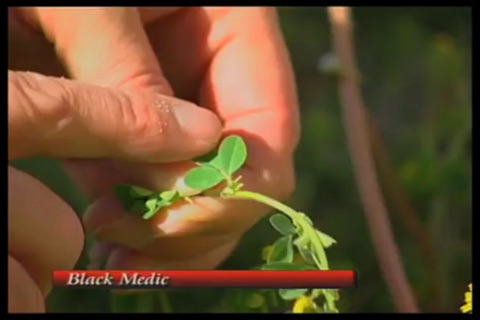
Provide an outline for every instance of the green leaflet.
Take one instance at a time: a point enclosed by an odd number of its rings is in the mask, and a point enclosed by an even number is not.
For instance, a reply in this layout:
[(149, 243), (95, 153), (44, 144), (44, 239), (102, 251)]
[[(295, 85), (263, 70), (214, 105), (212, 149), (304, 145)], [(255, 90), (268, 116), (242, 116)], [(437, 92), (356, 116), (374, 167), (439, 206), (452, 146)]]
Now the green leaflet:
[(279, 294), (281, 297), (283, 299), (288, 301), (289, 300), (294, 300), (299, 298), (309, 291), (309, 289), (279, 289)]
[(247, 148), (245, 143), (240, 136), (233, 135), (228, 137), (223, 140), (219, 148), (218, 160), (214, 159), (215, 165), (219, 165), (221, 170), (226, 174), (230, 176), (240, 169), (246, 161), (247, 157)]
[(328, 248), (337, 243), (335, 239), (328, 235), (322, 232), (317, 230), (317, 232), (320, 238), (322, 243), (325, 248)]
[(296, 229), (291, 220), (291, 219), (282, 214), (276, 214), (272, 215), (269, 219), (270, 223), (277, 231), (283, 235), (290, 235), (295, 233)]
[[(247, 147), (241, 136), (233, 135), (223, 139), (217, 150), (195, 160), (198, 165), (186, 174), (184, 180), (186, 185), (194, 191), (183, 195), (177, 190), (168, 190), (160, 192), (156, 192), (137, 186), (116, 186), (115, 191), (117, 197), (128, 211), (142, 213), (144, 219), (151, 219), (156, 213), (180, 200), (184, 200), (191, 203), (192, 196), (201, 194), (205, 191), (217, 187), (224, 182), (225, 186), (218, 190), (214, 190), (207, 195), (225, 199), (237, 199), (255, 201), (265, 204), (280, 212), (271, 216), (269, 221), (273, 228), (283, 235), (272, 246), (266, 258), (267, 263), (257, 268), (261, 270), (282, 271), (301, 271), (328, 270), (328, 262), (325, 250), (337, 242), (334, 238), (316, 229), (310, 218), (303, 213), (295, 210), (276, 200), (261, 194), (244, 190), (241, 181), (241, 176), (232, 176), (246, 163), (248, 153)], [(330, 289), (312, 289), (310, 295), (316, 299), (321, 299), (321, 306), (312, 311), (318, 312), (338, 312), (334, 303), (338, 300), (338, 292)], [(259, 292), (247, 294), (244, 290), (240, 290), (244, 298), (239, 308), (244, 311), (259, 308), (268, 301)], [(281, 289), (277, 291), (281, 298), (288, 301), (297, 299), (308, 294), (309, 289), (294, 288), (290, 289)], [(298, 260), (295, 254), (295, 247), (303, 259)]]
[(140, 198), (147, 197), (151, 196), (154, 192), (150, 190), (141, 187), (135, 186), (131, 186), (130, 189), (130, 193), (131, 193), (133, 197)]
[(210, 189), (218, 185), (226, 179), (217, 169), (210, 166), (204, 166), (198, 167), (193, 169), (188, 172), (185, 178), (185, 182), (187, 186), (193, 189), (202, 191)]
[(291, 263), (293, 260), (294, 253), (292, 240), (292, 236), (290, 234), (289, 236), (285, 236), (278, 239), (273, 245), (267, 258), (267, 262), (269, 263), (282, 262)]
[(317, 269), (311, 266), (295, 264), (293, 263), (277, 262), (273, 262), (275, 263), (271, 263), (260, 266), (262, 270), (277, 271), (312, 271), (317, 270)]

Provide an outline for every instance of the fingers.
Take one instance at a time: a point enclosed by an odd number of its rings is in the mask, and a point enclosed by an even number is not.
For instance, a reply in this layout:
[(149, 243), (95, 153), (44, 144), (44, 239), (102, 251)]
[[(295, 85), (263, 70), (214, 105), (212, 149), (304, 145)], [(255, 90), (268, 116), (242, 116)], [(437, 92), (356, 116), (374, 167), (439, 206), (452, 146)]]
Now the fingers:
[[(202, 104), (219, 113), (225, 121), (225, 133), (240, 133), (247, 141), (249, 149), (249, 169), (242, 172), (247, 190), (258, 191), (280, 199), (292, 191), (294, 181), (292, 154), (299, 137), (297, 102), (291, 66), (272, 11), (264, 8), (211, 9), (222, 11), (223, 14), (211, 15), (210, 28), (204, 39), (208, 46), (202, 53), (216, 53), (210, 61), (196, 62), (196, 68), (183, 68), (189, 71), (202, 69), (197, 66), (209, 66), (200, 92)], [(268, 210), (264, 207), (250, 202), (222, 201), (206, 197), (197, 198), (193, 204), (181, 204), (158, 213), (152, 220), (145, 222), (140, 217), (123, 212), (114, 199), (105, 197), (94, 204), (85, 218), (87, 227), (102, 240), (124, 245), (137, 251), (171, 260), (184, 258), (189, 254), (206, 251), (205, 239), (219, 236), (234, 233), (238, 236), (260, 219)], [(135, 168), (135, 179), (148, 187), (153, 186), (149, 181), (158, 181), (153, 189), (164, 190), (181, 183), (182, 168), (174, 175), (162, 175), (159, 171), (171, 173), (175, 169), (163, 166), (154, 167)], [(198, 52), (195, 46), (203, 39), (196, 42), (182, 41), (171, 42), (157, 41), (174, 53)], [(198, 35), (193, 23), (177, 20), (177, 27), (187, 25), (191, 27), (192, 37)], [(186, 80), (177, 78), (176, 87), (189, 86), (188, 81), (195, 83), (196, 76)], [(191, 9), (190, 14), (204, 14), (207, 10)], [(177, 63), (175, 71), (182, 72), (181, 64), (176, 60), (169, 60)], [(239, 24), (247, 19), (251, 22), (248, 26)], [(175, 48), (168, 48), (168, 44), (175, 44)], [(150, 248), (158, 248), (153, 253)], [(189, 96), (187, 88), (184, 93)], [(156, 245), (161, 245), (161, 251)]]
[(53, 76), (66, 76), (65, 71), (58, 59), (50, 43), (47, 42), (41, 34), (34, 32), (23, 23), (23, 19), (19, 18), (18, 10), (10, 7), (8, 11), (8, 68), (17, 71), (30, 71)]
[(48, 8), (35, 8), (20, 9), (26, 19), (33, 25), (42, 29), (46, 35), (55, 45), (57, 52), (63, 59), (71, 74), (77, 79), (106, 86), (119, 86), (136, 89), (141, 88), (147, 88), (170, 95), (172, 93), (169, 85), (163, 76), (159, 65), (149, 43), (137, 10), (133, 7), (120, 7), (60, 8), (56, 7)]
[[(41, 290), (45, 297), (51, 286), (51, 275), (53, 270), (60, 269), (71, 269), (77, 261), (83, 249), (84, 243), (83, 229), (80, 220), (69, 206), (37, 180), (26, 174), (13, 168), (9, 167), (8, 172), (8, 229), (9, 253), (16, 261), (20, 262)], [(13, 266), (17, 269), (21, 281), (27, 281), (18, 266)]]
[[(200, 92), (200, 103), (214, 111), (223, 119), (225, 132), (237, 132), (245, 138), (248, 146), (250, 167), (258, 173), (256, 179), (267, 187), (260, 191), (278, 199), (288, 198), (294, 189), (295, 179), (293, 161), (293, 153), (299, 139), (299, 119), (297, 99), (292, 68), (289, 61), (288, 53), (280, 32), (274, 8), (256, 8), (237, 8), (225, 13), (221, 21), (215, 24), (218, 31), (222, 28), (224, 37), (220, 36), (210, 44), (214, 55), (205, 76)], [(242, 26), (242, 21), (249, 21), (248, 26)]]
[(141, 20), (143, 24), (147, 24), (161, 17), (164, 17), (172, 14), (183, 8), (184, 7), (140, 7), (138, 9)]
[[(193, 197), (193, 203), (180, 203), (159, 212), (149, 221), (142, 220), (141, 213), (126, 213), (114, 195), (107, 195), (94, 202), (87, 211), (84, 217), (85, 228), (91, 232), (100, 240), (122, 245), (164, 259), (181, 259), (198, 252), (204, 252), (221, 243), (225, 242), (225, 238), (238, 237), (257, 222), (268, 210), (265, 206), (251, 201), (222, 200), (217, 198), (205, 197)], [(153, 168), (154, 165), (136, 168), (132, 172), (138, 181), (143, 181), (141, 185), (156, 190), (170, 190), (174, 188), (184, 190), (183, 176), (191, 165), (185, 164), (174, 164)], [(246, 189), (254, 191), (264, 190), (268, 187), (258, 183), (257, 174), (247, 169), (241, 172)]]
[(19, 262), (9, 255), (8, 258), (8, 313), (45, 313), (44, 298), (33, 279), (32, 279), (28, 273)]
[[(172, 259), (156, 256), (151, 257), (137, 251), (128, 249), (124, 247), (117, 247), (112, 251), (108, 257), (106, 267), (108, 269), (133, 270), (157, 269), (170, 270), (191, 270), (214, 269), (231, 253), (238, 243), (238, 238), (231, 239), (220, 241), (216, 241), (214, 246), (203, 250), (194, 243), (190, 244), (197, 249), (195, 252), (179, 259), (172, 258)], [(160, 250), (166, 246), (159, 243)], [(181, 245), (180, 249), (184, 248)]]
[[(170, 17), (156, 21), (147, 28), (154, 48), (177, 95), (197, 99), (198, 104), (215, 111), (224, 122), (224, 134), (237, 133), (245, 138), (249, 148), (249, 166), (258, 173), (258, 180), (269, 180), (271, 185), (264, 191), (278, 198), (288, 196), (293, 189), (294, 179), (292, 156), (299, 139), (299, 123), (298, 106), (293, 74), (286, 48), (279, 29), (275, 10), (271, 8), (253, 8), (224, 7), (220, 8), (191, 8), (179, 11)], [(247, 25), (243, 21), (250, 21)]]
[(122, 184), (130, 184), (131, 182), (123, 171), (116, 166), (112, 160), (106, 159), (82, 159), (78, 160), (67, 160), (62, 162), (68, 174), (77, 185), (81, 193), (89, 200), (95, 199), (101, 196), (112, 192), (114, 186)]
[[(184, 257), (180, 260), (174, 259), (166, 259), (157, 255), (151, 257), (140, 252), (119, 246), (113, 246), (104, 242), (98, 242), (94, 244), (90, 252), (90, 258), (92, 262), (89, 269), (99, 269), (100, 264), (105, 263), (105, 269), (116, 270), (146, 270), (150, 269), (161, 270), (192, 270), (213, 269), (223, 262), (239, 243), (238, 237), (233, 239), (222, 239), (225, 241), (216, 241), (214, 246), (206, 250), (202, 250), (192, 242), (198, 251), (194, 253)], [(141, 293), (146, 291), (144, 290), (139, 291), (135, 290), (119, 290), (114, 292), (120, 294)], [(166, 244), (159, 243), (159, 247), (156, 251), (162, 251)]]
[(38, 74), (8, 71), (9, 89), (8, 98), (9, 120), (9, 159), (34, 156), (47, 156), (65, 158), (99, 158), (103, 157), (150, 162), (155, 161), (172, 161), (190, 158), (206, 153), (217, 143), (222, 125), (213, 113), (186, 102), (160, 95), (153, 95), (138, 93), (126, 93), (122, 91), (78, 83), (73, 81), (42, 76)]
[[(200, 105), (213, 109), (225, 122), (225, 127), (263, 139), (266, 145), (275, 153), (290, 157), (299, 140), (299, 125), (298, 104), (293, 73), (287, 50), (278, 25), (275, 9), (254, 7), (250, 8), (232, 7), (210, 8), (201, 7), (181, 10), (173, 15), (154, 22), (147, 28), (152, 44), (162, 64), (165, 73), (178, 96), (193, 99)], [(240, 124), (238, 119), (245, 119)], [(250, 119), (256, 123), (249, 124)]]

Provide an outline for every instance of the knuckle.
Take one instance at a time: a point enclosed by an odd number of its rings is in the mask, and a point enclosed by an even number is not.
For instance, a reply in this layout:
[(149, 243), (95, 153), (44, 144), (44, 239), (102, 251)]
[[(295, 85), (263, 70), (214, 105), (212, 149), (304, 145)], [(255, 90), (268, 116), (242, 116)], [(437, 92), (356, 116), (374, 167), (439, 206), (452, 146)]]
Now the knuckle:
[(22, 123), (27, 122), (31, 128), (37, 129), (39, 135), (44, 135), (50, 130), (57, 128), (63, 121), (69, 117), (70, 110), (68, 102), (73, 99), (73, 95), (63, 83), (63, 81), (57, 81), (43, 75), (27, 72), (9, 72), (9, 105), (16, 109), (16, 114), (20, 114), (22, 118)]
[[(37, 128), (39, 137), (43, 140), (49, 140), (53, 137), (58, 136), (73, 121), (72, 106), (73, 105), (68, 102), (73, 100), (73, 94), (71, 90), (65, 89), (66, 90), (52, 91), (53, 94), (51, 94), (40, 92), (37, 97), (33, 99), (36, 106), (32, 108), (30, 119), (34, 121), (33, 128)], [(55, 84), (51, 89), (63, 88), (63, 85), (59, 84)], [(50, 146), (50, 144), (45, 144), (44, 148)]]
[(127, 129), (125, 135), (121, 137), (123, 146), (134, 149), (141, 148), (141, 150), (149, 152), (159, 151), (157, 150), (166, 143), (169, 124), (169, 117), (158, 112), (154, 107), (148, 98), (142, 95), (134, 94), (129, 94), (125, 96), (125, 101), (120, 102), (121, 106), (120, 120), (123, 126)]

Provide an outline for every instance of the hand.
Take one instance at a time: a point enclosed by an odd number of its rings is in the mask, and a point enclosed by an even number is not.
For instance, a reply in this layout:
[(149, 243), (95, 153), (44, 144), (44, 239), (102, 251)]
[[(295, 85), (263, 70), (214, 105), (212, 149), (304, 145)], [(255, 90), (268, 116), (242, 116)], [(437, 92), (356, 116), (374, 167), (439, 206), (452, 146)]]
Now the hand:
[[(189, 158), (209, 150), (218, 140), (220, 125), (216, 117), (210, 112), (175, 99), (158, 95), (124, 93), (118, 90), (102, 88), (32, 73), (14, 72), (8, 71), (8, 129), (9, 143), (8, 154), (9, 160), (39, 156), (59, 158), (91, 158), (106, 157), (145, 162), (162, 161), (166, 157), (172, 159)], [(44, 300), (51, 288), (51, 275), (53, 270), (73, 268), (83, 248), (84, 238), (82, 227), (78, 217), (66, 203), (36, 179), (9, 166), (8, 230), (9, 246), (8, 262), (9, 270), (9, 312), (44, 312)], [(209, 128), (203, 136), (193, 136), (190, 127), (182, 128), (185, 112), (194, 113), (201, 119), (209, 123)], [(175, 110), (158, 108), (150, 101), (156, 101), (175, 104)]]
[[(224, 121), (224, 133), (236, 132), (243, 135), (249, 147), (248, 168), (241, 173), (248, 188), (278, 198), (288, 196), (294, 187), (292, 157), (299, 135), (297, 102), (292, 72), (287, 53), (277, 24), (275, 10), (266, 8), (191, 8), (174, 11), (163, 9), (140, 9), (139, 14), (130, 8), (88, 9), (31, 9), (28, 20), (32, 26), (40, 26), (53, 42), (72, 75), (76, 78), (101, 85), (150, 90), (185, 98), (213, 111)], [(136, 165), (95, 160), (70, 162), (67, 166), (73, 177), (94, 202), (85, 217), (86, 228), (94, 232), (101, 241), (92, 252), (93, 262), (108, 254), (108, 268), (214, 268), (230, 253), (243, 233), (268, 212), (265, 207), (248, 202), (226, 202), (208, 198), (196, 199), (194, 205), (185, 205), (161, 212), (149, 223), (125, 213), (110, 193), (116, 183), (133, 183), (160, 190), (181, 186), (181, 178), (193, 164), (189, 162), (155, 165)], [(146, 27), (149, 38), (145, 36), (139, 16)]]

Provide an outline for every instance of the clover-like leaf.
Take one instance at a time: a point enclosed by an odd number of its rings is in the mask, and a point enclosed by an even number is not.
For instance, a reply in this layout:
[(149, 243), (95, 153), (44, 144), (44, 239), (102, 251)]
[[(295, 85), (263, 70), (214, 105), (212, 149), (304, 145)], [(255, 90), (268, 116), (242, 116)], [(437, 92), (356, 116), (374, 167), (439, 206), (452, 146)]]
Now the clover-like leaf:
[(163, 200), (167, 201), (174, 202), (180, 198), (179, 192), (176, 190), (172, 190), (168, 191), (164, 191), (160, 193), (160, 198)]
[(193, 160), (199, 165), (209, 165), (221, 170), (221, 166), (219, 163), (219, 151), (217, 150), (212, 150), (212, 151), (206, 154), (196, 158)]
[(150, 198), (152, 199), (148, 199), (145, 203), (146, 211), (143, 216), (143, 219), (147, 220), (153, 217), (158, 211), (160, 207), (160, 202), (162, 201), (156, 198)]
[(130, 192), (133, 197), (138, 198), (143, 198), (151, 196), (154, 192), (150, 190), (141, 187), (135, 186), (131, 186), (130, 188)]
[(242, 167), (245, 162), (247, 158), (247, 147), (244, 141), (239, 135), (233, 135), (229, 136), (223, 140), (219, 148), (218, 155), (218, 161), (216, 157), (209, 163), (216, 167), (218, 166), (224, 173), (228, 175), (232, 175)]
[(269, 256), (273, 246), (271, 245), (269, 245), (267, 246), (262, 249), (262, 253), (261, 254), (262, 260), (266, 262), (268, 260), (268, 256)]
[(335, 239), (328, 235), (322, 232), (317, 230), (317, 234), (318, 234), (324, 247), (327, 248), (328, 248), (337, 243), (337, 242)]
[(123, 185), (119, 185), (114, 187), (114, 192), (117, 198), (121, 203), (123, 208), (127, 211), (132, 212), (141, 212), (145, 211), (145, 200), (154, 193), (153, 192), (143, 188), (135, 186)]
[(294, 253), (293, 249), (292, 236), (288, 235), (281, 238), (276, 241), (273, 245), (268, 255), (267, 261), (268, 263), (281, 262), (290, 263), (293, 261)]
[(339, 300), (339, 295), (338, 290), (334, 289), (323, 289), (322, 291), (325, 299), (324, 308), (324, 309), (329, 311), (333, 313), (338, 313), (338, 310), (335, 305), (335, 302)]
[(274, 262), (272, 263), (266, 264), (261, 266), (262, 271), (263, 270), (274, 271), (312, 271), (317, 270), (317, 269), (311, 266), (305, 265), (301, 265), (292, 263), (278, 262)]
[(148, 210), (147, 213), (146, 211), (142, 217), (144, 220), (148, 220), (152, 218), (157, 212), (157, 211), (152, 210)]
[(199, 190), (204, 191), (202, 190), (207, 190), (216, 186), (225, 180), (225, 177), (216, 169), (210, 166), (202, 166), (193, 169), (188, 172), (185, 178), (185, 182), (187, 186), (193, 189)]
[(272, 215), (269, 219), (270, 223), (277, 231), (283, 235), (288, 235), (296, 233), (296, 229), (292, 222), (289, 218), (282, 214), (276, 214)]
[(160, 201), (156, 198), (150, 198), (152, 199), (148, 199), (145, 203), (145, 207), (149, 210), (153, 210), (157, 207), (157, 203)]
[(280, 297), (284, 300), (294, 300), (299, 298), (307, 293), (309, 289), (304, 289), (301, 288), (297, 289), (279, 289), (279, 293)]
[(304, 261), (309, 264), (315, 264), (315, 260), (314, 259), (313, 254), (311, 251), (310, 246), (297, 246), (297, 248)]
[(207, 164), (215, 158), (216, 158), (218, 154), (218, 150), (212, 150), (212, 151), (208, 153), (198, 157), (193, 160), (195, 162), (198, 164)]

